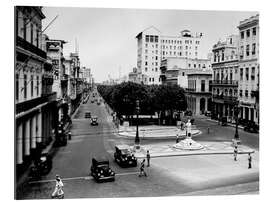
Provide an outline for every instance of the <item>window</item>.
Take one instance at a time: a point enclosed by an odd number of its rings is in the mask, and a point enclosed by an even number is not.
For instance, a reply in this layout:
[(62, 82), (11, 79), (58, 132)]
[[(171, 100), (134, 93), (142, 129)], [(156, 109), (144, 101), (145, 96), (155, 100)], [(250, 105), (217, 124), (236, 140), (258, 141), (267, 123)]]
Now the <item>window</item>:
[(191, 64), (188, 64), (189, 67), (191, 67)]
[(246, 29), (246, 33), (247, 37), (250, 37), (250, 30), (248, 29), (247, 31)]
[(205, 80), (201, 80), (201, 92), (205, 92)]
[(147, 67), (145, 67), (145, 72), (147, 72)]
[(243, 80), (243, 68), (241, 68), (240, 71), (240, 80)]
[(152, 78), (152, 82), (154, 82), (154, 78)]
[(155, 71), (158, 72), (158, 68), (155, 68)]
[(146, 37), (145, 41), (148, 42), (149, 42), (149, 35), (146, 35)]
[(27, 96), (27, 76), (25, 73), (24, 78), (24, 97), (26, 100)]
[(241, 39), (244, 39), (244, 31), (242, 31), (241, 34)]
[(256, 43), (253, 43), (252, 46), (252, 55), (255, 55), (256, 49)]
[(149, 82), (151, 82), (151, 78), (149, 78)]
[(196, 68), (196, 64), (194, 64), (194, 68)]
[(37, 96), (39, 96), (39, 76), (37, 76), (36, 80), (37, 78), (37, 87), (36, 85), (37, 91)]
[(26, 35), (27, 31), (26, 33), (27, 29), (27, 20), (25, 17), (24, 19), (23, 22), (24, 20), (23, 25), (23, 37), (26, 41)]
[(147, 42), (145, 45), (146, 49), (148, 46)]
[(158, 48), (158, 44), (156, 44), (156, 48)]
[(187, 51), (188, 47), (188, 46), (185, 47)]
[(237, 96), (237, 89), (234, 89), (234, 96)]
[(148, 50), (146, 48), (145, 53), (148, 53)]
[(245, 90), (245, 97), (248, 97), (248, 90)]
[(249, 68), (246, 68), (246, 80), (249, 80)]
[(158, 56), (156, 56), (155, 59), (158, 60)]
[(239, 90), (239, 96), (242, 97), (242, 94), (243, 90)]
[(158, 62), (155, 62), (155, 65), (158, 66)]
[(145, 65), (148, 65), (148, 62), (146, 60)]
[[(155, 42), (158, 42), (158, 36), (154, 36)], [(156, 46), (157, 46), (157, 45), (156, 44)]]
[(15, 96), (17, 101), (19, 98), (19, 74), (16, 74), (16, 86), (15, 84), (16, 88), (15, 86), (16, 89), (15, 95), (16, 94)]
[(222, 51), (222, 59), (220, 60), (224, 61), (224, 51)]
[(148, 56), (145, 56), (145, 60), (149, 59), (148, 58)]
[(256, 34), (256, 27), (254, 27), (253, 29), (252, 27), (252, 33), (254, 37)]
[(246, 45), (246, 56), (249, 56), (249, 45)]
[(32, 45), (33, 43), (33, 24), (32, 23), (30, 27), (31, 29), (31, 30), (30, 33), (31, 31), (30, 36), (30, 41)]
[(34, 87), (33, 80), (33, 75), (31, 75), (31, 97), (33, 97), (33, 91)]
[(150, 35), (150, 42), (154, 42), (154, 36)]
[(36, 29), (36, 39), (37, 43), (36, 41), (36, 45), (39, 49), (39, 31), (40, 30)]
[(252, 67), (251, 72), (251, 80), (255, 80), (255, 67)]
[(182, 76), (185, 76), (185, 72), (182, 72)]

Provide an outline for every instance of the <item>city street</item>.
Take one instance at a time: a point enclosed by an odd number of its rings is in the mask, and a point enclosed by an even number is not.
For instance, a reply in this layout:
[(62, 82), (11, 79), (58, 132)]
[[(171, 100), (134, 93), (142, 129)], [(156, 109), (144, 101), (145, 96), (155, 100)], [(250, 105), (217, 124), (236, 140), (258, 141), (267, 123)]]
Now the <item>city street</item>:
[[(248, 184), (250, 181), (252, 187), (241, 187), (239, 194), (245, 193), (242, 188), (247, 188), (247, 192), (253, 191), (258, 191), (259, 170), (257, 164), (250, 170), (247, 169), (247, 163), (246, 156), (239, 156), (239, 161), (235, 164), (230, 155), (194, 156), (158, 158), (152, 159), (151, 167), (146, 169), (149, 177), (138, 177), (139, 167), (133, 168), (120, 168), (113, 160), (114, 145), (119, 144), (132, 144), (133, 140), (121, 138), (114, 133), (114, 129), (111, 122), (111, 118), (106, 111), (103, 103), (99, 105), (91, 103), (91, 96), (87, 104), (81, 104), (78, 111), (73, 120), (72, 131), (72, 139), (68, 141), (68, 146), (60, 148), (53, 159), (53, 168), (51, 172), (39, 182), (31, 182), (25, 185), (23, 193), (18, 195), (18, 199), (44, 199), (49, 198), (54, 189), (55, 183), (54, 179), (56, 174), (59, 174), (62, 178), (64, 185), (65, 198), (127, 197), (150, 196), (165, 196), (186, 194), (197, 191), (239, 184)], [(115, 182), (103, 183), (96, 183), (89, 174), (91, 163), (91, 158), (96, 155), (104, 155), (109, 158), (111, 167), (116, 173), (116, 178)], [(234, 129), (230, 127), (216, 128), (217, 124), (206, 120), (198, 121), (196, 125), (212, 125), (211, 130), (215, 129), (213, 133), (208, 134), (204, 132), (199, 136), (193, 138), (197, 140), (211, 140), (222, 141), (232, 139)], [(91, 114), (98, 116), (99, 126), (90, 126), (90, 120), (84, 118), (84, 113), (91, 110)], [(258, 136), (240, 131), (240, 138), (244, 137), (243, 142), (250, 143), (246, 140), (258, 138)], [(154, 140), (142, 140), (143, 144), (148, 144), (154, 142)], [(223, 194), (219, 189), (216, 194)], [(258, 160), (258, 152), (254, 159)], [(234, 190), (233, 194), (237, 194), (237, 190)], [(257, 144), (253, 145), (256, 149)]]

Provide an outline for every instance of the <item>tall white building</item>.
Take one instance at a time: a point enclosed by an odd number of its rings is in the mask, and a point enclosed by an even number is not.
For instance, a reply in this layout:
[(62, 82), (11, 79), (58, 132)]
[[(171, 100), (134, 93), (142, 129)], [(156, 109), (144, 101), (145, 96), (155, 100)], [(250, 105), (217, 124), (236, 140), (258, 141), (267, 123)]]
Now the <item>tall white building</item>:
[(245, 120), (254, 121), (255, 123), (259, 123), (259, 62), (259, 15), (257, 15), (241, 21), (238, 27), (240, 36), (239, 47), (239, 97), (238, 95), (240, 110), (240, 117)]
[(152, 26), (140, 32), (136, 37), (137, 39), (137, 62), (138, 72), (146, 76), (143, 82), (145, 84), (161, 84), (160, 74), (160, 70), (161, 60), (170, 57), (184, 57), (188, 58), (193, 59), (199, 58), (200, 51), (200, 47), (202, 36), (202, 34), (192, 34), (189, 30), (185, 30), (181, 31), (179, 36), (168, 36), (164, 35), (155, 27)]

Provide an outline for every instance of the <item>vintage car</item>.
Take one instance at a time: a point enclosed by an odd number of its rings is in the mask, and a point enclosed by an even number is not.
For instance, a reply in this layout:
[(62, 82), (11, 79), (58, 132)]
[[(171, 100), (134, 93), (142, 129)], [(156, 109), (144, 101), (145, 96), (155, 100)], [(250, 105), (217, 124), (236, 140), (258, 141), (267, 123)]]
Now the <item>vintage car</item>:
[(43, 153), (39, 155), (36, 155), (36, 157), (34, 157), (34, 167), (33, 165), (30, 169), (30, 173), (29, 175), (33, 178), (39, 178), (44, 175), (46, 175), (51, 171), (52, 167), (52, 157), (47, 153)]
[(91, 112), (87, 111), (86, 113), (85, 111), (85, 118), (91, 118)]
[(114, 171), (110, 169), (109, 164), (109, 160), (105, 157), (95, 157), (93, 158), (92, 159), (92, 165), (90, 171), (90, 175), (98, 182), (105, 181), (114, 181), (115, 179), (115, 173)]
[(258, 125), (254, 124), (256, 123), (252, 121), (248, 121), (244, 127), (244, 131), (246, 131), (252, 133), (258, 133), (259, 132), (259, 128)]
[(98, 125), (97, 119), (98, 120), (97, 116), (92, 116), (91, 119), (91, 125)]
[(117, 145), (116, 147), (115, 145), (115, 150), (114, 157), (116, 164), (117, 162), (119, 166), (124, 167), (137, 166), (137, 159), (131, 151), (129, 146), (127, 145)]
[(59, 127), (56, 134), (55, 139), (54, 145), (57, 146), (66, 146), (67, 144), (67, 137), (68, 139), (67, 134), (64, 130), (63, 127)]
[(227, 126), (227, 116), (226, 118), (225, 116), (221, 118), (221, 125), (223, 126)]

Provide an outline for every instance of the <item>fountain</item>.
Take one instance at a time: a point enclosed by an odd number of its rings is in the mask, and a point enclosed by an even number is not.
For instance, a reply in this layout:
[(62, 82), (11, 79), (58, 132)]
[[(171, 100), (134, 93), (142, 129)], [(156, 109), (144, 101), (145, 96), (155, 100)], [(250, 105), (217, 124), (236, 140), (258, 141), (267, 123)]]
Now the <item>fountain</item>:
[(191, 130), (191, 123), (189, 119), (188, 122), (186, 124), (186, 138), (178, 143), (173, 145), (173, 147), (177, 149), (188, 150), (199, 150), (204, 148), (204, 146), (197, 142), (193, 140), (192, 141)]

